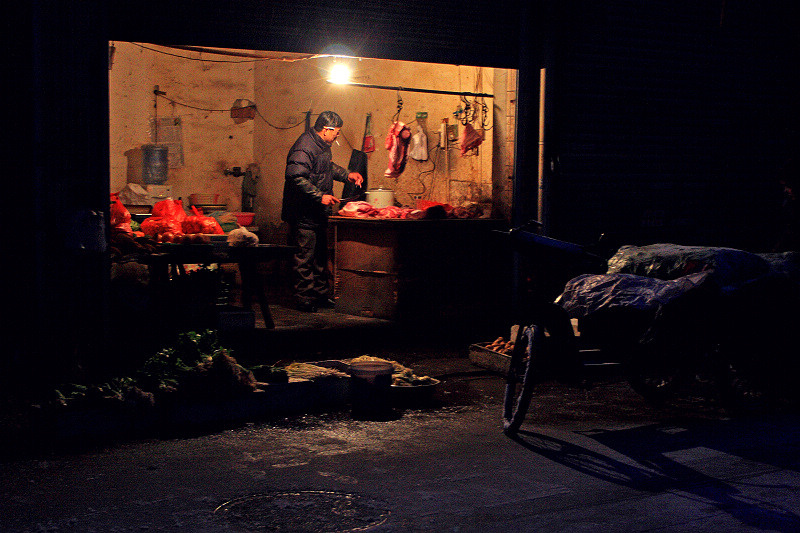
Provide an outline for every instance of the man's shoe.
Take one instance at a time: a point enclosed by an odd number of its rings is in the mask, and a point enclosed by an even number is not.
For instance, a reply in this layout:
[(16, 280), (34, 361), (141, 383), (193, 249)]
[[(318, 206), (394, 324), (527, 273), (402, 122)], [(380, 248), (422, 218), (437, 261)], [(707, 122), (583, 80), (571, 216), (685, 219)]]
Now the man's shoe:
[(296, 305), (297, 310), (304, 312), (308, 312), (313, 313), (317, 312), (318, 309), (317, 306), (310, 303), (302, 302), (301, 302)]
[(321, 308), (334, 308), (336, 304), (334, 300), (330, 299), (323, 299), (319, 301), (318, 300), (317, 305)]

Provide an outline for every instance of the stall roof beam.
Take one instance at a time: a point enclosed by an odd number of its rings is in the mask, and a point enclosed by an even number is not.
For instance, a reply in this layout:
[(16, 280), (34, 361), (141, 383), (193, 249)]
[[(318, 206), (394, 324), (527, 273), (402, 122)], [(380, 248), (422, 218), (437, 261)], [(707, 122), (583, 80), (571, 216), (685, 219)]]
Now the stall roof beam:
[[(494, 98), (493, 94), (483, 93), (464, 92), (439, 90), (431, 89), (412, 88), (396, 86), (388, 86), (350, 82), (335, 83), (336, 85), (346, 85), (366, 88), (370, 88), (409, 92), (415, 92), (436, 94), (452, 95), (470, 97), (485, 97)], [(333, 84), (334, 82), (328, 81)]]

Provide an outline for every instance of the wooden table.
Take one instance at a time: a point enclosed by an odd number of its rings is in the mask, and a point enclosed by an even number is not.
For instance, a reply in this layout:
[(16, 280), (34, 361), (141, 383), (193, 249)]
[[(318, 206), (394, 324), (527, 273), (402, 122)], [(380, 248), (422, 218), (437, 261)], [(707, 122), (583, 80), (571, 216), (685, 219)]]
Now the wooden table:
[(385, 319), (429, 323), (458, 320), (487, 313), (491, 314), (508, 292), (506, 285), (511, 260), (502, 253), (502, 244), (493, 231), (507, 228), (507, 222), (497, 219), (428, 219), (418, 220), (357, 218), (336, 216), (329, 219), (334, 231), (334, 269), (336, 310), (343, 313)]
[(239, 247), (227, 246), (217, 246), (213, 244), (170, 244), (161, 246), (158, 253), (148, 255), (144, 262), (150, 266), (151, 282), (158, 291), (158, 286), (169, 281), (171, 268), (179, 275), (185, 275), (185, 264), (198, 264), (203, 265), (233, 263), (238, 265), (242, 283), (242, 304), (251, 309), (253, 298), (258, 302), (263, 316), (266, 328), (274, 329), (274, 322), (269, 308), (267, 296), (257, 269), (258, 264), (289, 257), (294, 253), (295, 247), (285, 245), (265, 244)]

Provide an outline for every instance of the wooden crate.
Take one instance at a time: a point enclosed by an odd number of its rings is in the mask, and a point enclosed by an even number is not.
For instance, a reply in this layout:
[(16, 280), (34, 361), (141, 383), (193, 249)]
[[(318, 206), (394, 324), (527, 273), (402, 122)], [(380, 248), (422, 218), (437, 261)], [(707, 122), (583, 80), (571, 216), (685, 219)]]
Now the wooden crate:
[(471, 344), (469, 347), (469, 359), (475, 365), (498, 373), (507, 374), (510, 366), (510, 354), (505, 354), (492, 350), (488, 348), (491, 342)]
[[(504, 374), (508, 372), (510, 364), (510, 352), (506, 354), (495, 351), (488, 348), (491, 342), (483, 342), (469, 345), (469, 357), (472, 363), (486, 369)], [(574, 318), (570, 320), (573, 332), (576, 338), (580, 339), (580, 332), (578, 328), (578, 319)], [(517, 325), (511, 327), (510, 338), (516, 338)], [(546, 337), (549, 337), (549, 333), (545, 332)]]

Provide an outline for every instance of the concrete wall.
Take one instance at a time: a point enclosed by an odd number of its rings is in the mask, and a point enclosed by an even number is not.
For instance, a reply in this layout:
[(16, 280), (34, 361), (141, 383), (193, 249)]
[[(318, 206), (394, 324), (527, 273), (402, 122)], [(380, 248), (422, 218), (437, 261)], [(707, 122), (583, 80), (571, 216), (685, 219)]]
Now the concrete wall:
[(510, 220), (511, 214), (514, 178), (515, 131), (516, 121), (516, 71), (504, 69), (495, 69), (494, 80), (494, 123), (491, 133), (493, 138), (492, 187), (493, 216)]
[[(219, 193), (219, 202), (228, 204), (230, 211), (241, 208), (241, 178), (224, 175), (224, 169), (236, 166), (244, 168), (253, 161), (253, 138), (254, 124), (252, 119), (237, 125), (230, 116), (230, 108), (236, 99), (253, 99), (253, 77), (254, 61), (241, 58), (205, 54), (150, 45), (145, 48), (132, 43), (116, 42), (113, 65), (109, 72), (110, 150), (110, 191), (120, 191), (128, 181), (136, 182), (140, 172), (137, 160), (141, 146), (151, 142), (150, 121), (157, 111), (158, 117), (180, 117), (182, 124), (184, 166), (169, 169), (167, 184), (172, 186), (173, 196), (187, 199), (191, 193)], [(163, 98), (158, 98), (156, 111), (153, 91), (156, 84), (168, 99), (187, 105), (176, 105)], [(190, 59), (179, 58), (162, 52), (183, 56)]]
[[(485, 98), (488, 128), (484, 143), (476, 150), (462, 157), (456, 141), (447, 151), (437, 148), (439, 124), (446, 117), (451, 125), (457, 124), (454, 112), (465, 104), (459, 96), (401, 91), (402, 107), (399, 117), (415, 134), (419, 125), (427, 135), (429, 159), (422, 162), (409, 158), (405, 171), (398, 179), (383, 178), (389, 158), (383, 143), (398, 106), (398, 92), (393, 90), (330, 85), (326, 80), (332, 57), (293, 60), (247, 60), (241, 58), (145, 45), (150, 48), (191, 59), (180, 58), (118, 41), (109, 80), (111, 191), (118, 191), (137, 176), (129, 170), (137, 149), (150, 141), (149, 120), (154, 116), (153, 91), (155, 84), (172, 100), (211, 112), (173, 104), (163, 98), (158, 99), (158, 117), (173, 116), (182, 118), (185, 165), (170, 169), (167, 184), (173, 186), (173, 195), (187, 198), (190, 193), (218, 193), (232, 211), (240, 208), (240, 178), (224, 176), (223, 169), (255, 163), (260, 171), (255, 209), (256, 223), (269, 239), (280, 239), (285, 231), (279, 220), (286, 152), (304, 129), (306, 113), (310, 111), (312, 124), (320, 112), (329, 109), (341, 114), (345, 122), (338, 144), (332, 147), (334, 162), (347, 167), (353, 149), (361, 149), (367, 113), (371, 113), (376, 150), (368, 156), (368, 186), (394, 189), (398, 203), (412, 206), (418, 198), (458, 205), (465, 201), (485, 202), (489, 207), (498, 183), (509, 179), (508, 132), (513, 136), (513, 124), (508, 124), (508, 112), (513, 116), (505, 83), (507, 71), (501, 70), (504, 83), (497, 98)], [(494, 94), (495, 69), (476, 67), (370, 59), (351, 60), (354, 81), (367, 84)], [(254, 119), (236, 125), (228, 111), (235, 99), (254, 100), (259, 111)], [(492, 173), (495, 145), (503, 147), (501, 179)], [(504, 194), (505, 208), (494, 209), (495, 214), (509, 212), (510, 195)], [(342, 185), (338, 183), (334, 193), (340, 194)], [(417, 118), (417, 113), (427, 113), (427, 118)], [(469, 97), (470, 106), (475, 106), (475, 98)]]
[[(465, 201), (491, 201), (492, 154), (493, 146), (491, 132), (486, 133), (486, 141), (475, 153), (462, 157), (456, 144), (452, 144), (447, 158), (443, 150), (437, 149), (437, 131), (442, 119), (446, 117), (451, 125), (455, 124), (453, 113), (462, 103), (458, 96), (401, 91), (402, 107), (398, 120), (409, 125), (414, 134), (420, 126), (427, 137), (429, 159), (425, 161), (417, 161), (409, 157), (405, 170), (398, 179), (383, 177), (390, 158), (384, 142), (398, 106), (398, 92), (393, 90), (332, 85), (325, 80), (333, 59), (328, 57), (292, 62), (261, 62), (255, 69), (256, 102), (262, 115), (256, 118), (254, 155), (262, 171), (257, 210), (263, 226), (278, 225), (287, 151), (303, 129), (306, 112), (310, 111), (312, 124), (320, 112), (329, 109), (338, 112), (345, 121), (339, 141), (332, 148), (334, 162), (347, 167), (353, 149), (362, 149), (367, 113), (372, 113), (371, 129), (377, 149), (368, 155), (368, 186), (389, 188), (395, 191), (396, 200), (403, 205), (414, 205), (417, 198), (459, 204)], [(438, 90), (492, 93), (493, 70), (471, 67), (366, 59), (350, 61), (354, 82), (394, 87), (408, 87)], [(427, 113), (427, 118), (417, 119), (417, 113)], [(492, 111), (491, 99), (486, 99), (490, 115)], [(337, 183), (334, 191), (338, 194), (343, 186)]]

